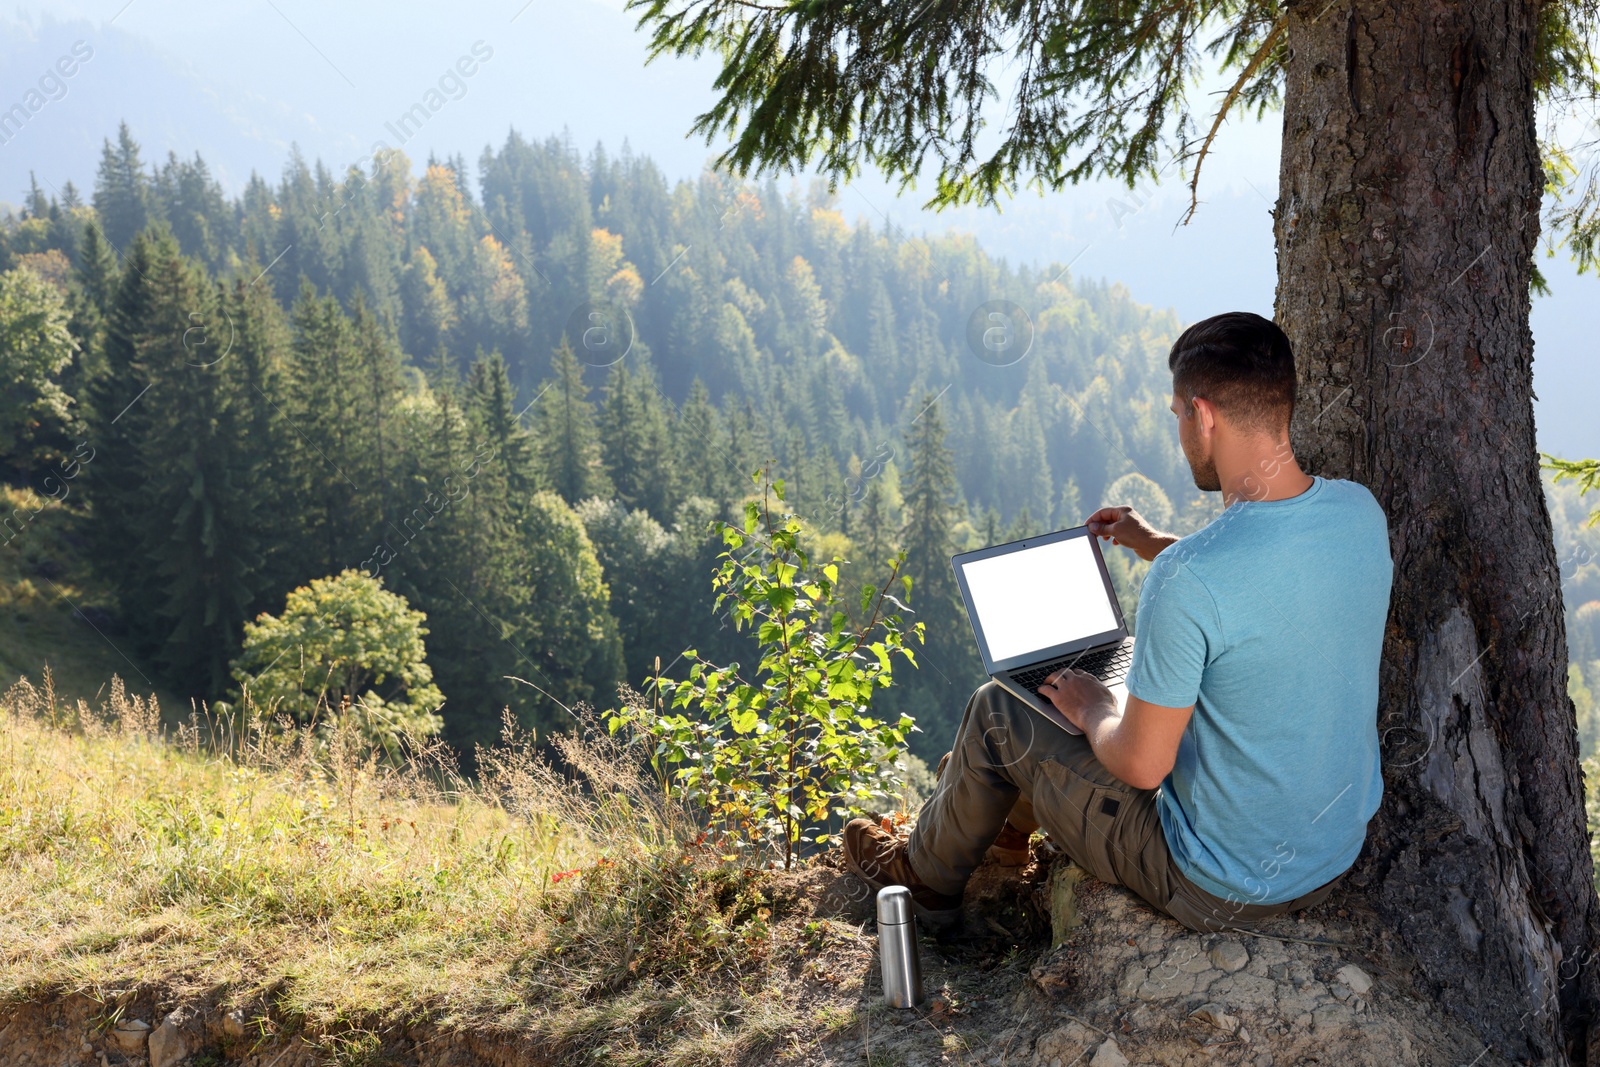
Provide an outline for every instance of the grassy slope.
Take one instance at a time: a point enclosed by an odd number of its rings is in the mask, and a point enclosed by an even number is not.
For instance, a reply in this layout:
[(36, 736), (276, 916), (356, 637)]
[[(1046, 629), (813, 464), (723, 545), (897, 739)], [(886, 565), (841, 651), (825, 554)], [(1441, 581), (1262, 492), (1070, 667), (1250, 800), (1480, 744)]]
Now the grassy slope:
[(91, 574), (89, 566), (74, 544), (81, 541), (82, 515), (73, 507), (55, 504), (29, 490), (0, 486), (0, 518), (11, 517), (0, 535), (0, 603), (0, 691), (25, 676), (38, 683), (46, 665), (51, 669), (58, 694), (69, 703), (81, 698), (97, 705), (113, 675), (121, 676), (142, 692), (154, 692), (169, 714), (179, 711), (179, 701), (151, 682), (149, 666), (135, 662), (125, 652), (126, 640), (115, 634), (104, 634), (74, 616), (74, 607), (108, 607), (112, 598)]
[(863, 972), (871, 942), (857, 929), (830, 940), (779, 875), (723, 862), (697, 841), (692, 825), (665, 805), (608, 739), (558, 741), (572, 781), (515, 745), (485, 755), (479, 785), (454, 777), (448, 763), (422, 759), (400, 770), (375, 764), (336, 733), (254, 734), (227, 754), (206, 751), (190, 737), (161, 738), (151, 706), (114, 688), (103, 711), (62, 727), (39, 690), (17, 686), (0, 701), (0, 1005), (83, 991), (110, 1005), (126, 989), (157, 988), (171, 1000), (237, 1004), (262, 1036), (299, 1033), (324, 1044), (421, 1020), (515, 1036), (552, 1062), (589, 1062), (596, 1048), (613, 1064), (726, 1064), (805, 1045), (855, 1021), (860, 978), (841, 993), (825, 952), (848, 952)]

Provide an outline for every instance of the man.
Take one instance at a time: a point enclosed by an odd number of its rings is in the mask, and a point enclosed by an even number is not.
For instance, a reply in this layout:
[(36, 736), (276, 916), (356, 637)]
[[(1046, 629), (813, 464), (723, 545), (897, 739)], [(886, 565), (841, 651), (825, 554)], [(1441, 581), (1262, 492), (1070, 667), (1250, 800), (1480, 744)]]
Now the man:
[(1126, 885), (1153, 906), (1195, 930), (1239, 928), (1322, 901), (1356, 858), (1382, 791), (1376, 723), (1379, 665), (1392, 573), (1385, 516), (1364, 486), (1305, 475), (1287, 440), (1296, 380), (1289, 340), (1274, 323), (1251, 313), (1230, 313), (1199, 322), (1177, 338), (1169, 357), (1179, 438), (1199, 489), (1222, 492), (1227, 509), (1204, 529), (1182, 538), (1156, 531), (1128, 507), (1105, 507), (1087, 520), (1091, 531), (1151, 561), (1136, 614), (1137, 635), (1125, 709), (1096, 678), (1079, 670), (1057, 672), (1039, 689), (1084, 735), (1069, 734), (989, 681), (972, 696), (934, 793), (923, 807), (909, 841), (900, 841), (868, 819), (851, 821), (843, 833), (847, 865), (871, 885), (906, 884), (918, 915), (938, 929), (956, 921), (964, 883), (991, 847), (1000, 858), (1025, 859), (1028, 835), (1042, 825), (1072, 859), (1102, 881)]

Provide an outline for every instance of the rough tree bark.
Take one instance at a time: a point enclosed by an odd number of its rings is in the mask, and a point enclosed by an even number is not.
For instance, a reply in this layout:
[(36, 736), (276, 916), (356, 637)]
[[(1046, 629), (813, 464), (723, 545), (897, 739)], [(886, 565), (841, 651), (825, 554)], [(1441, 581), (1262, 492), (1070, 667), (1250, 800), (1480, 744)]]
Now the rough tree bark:
[(1573, 707), (1566, 693), (1567, 656), (1557, 558), (1537, 467), (1532, 406), (1529, 289), (1542, 186), (1535, 122), (1534, 61), (1536, 3), (1525, 0), (1299, 0), (1290, 4), (1280, 192), (1275, 221), (1279, 276), (1277, 314), (1301, 357), (1296, 449), (1314, 472), (1366, 483), (1389, 513), (1395, 582), (1381, 678), (1386, 796), (1352, 880), (1400, 932), (1445, 1001), (1505, 1055), (1539, 1062), (1600, 1063), (1589, 1034), (1600, 991), (1591, 957), (1600, 935), (1600, 906), (1593, 888)]

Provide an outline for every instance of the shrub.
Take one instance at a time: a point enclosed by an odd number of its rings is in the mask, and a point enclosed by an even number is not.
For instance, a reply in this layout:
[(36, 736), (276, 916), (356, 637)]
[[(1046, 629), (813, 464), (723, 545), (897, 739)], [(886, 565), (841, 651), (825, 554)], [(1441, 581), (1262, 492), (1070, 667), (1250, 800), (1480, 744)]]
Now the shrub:
[(380, 579), (349, 568), (337, 576), (315, 580), (289, 593), (282, 616), (262, 615), (244, 626), (243, 648), (232, 670), (246, 698), (272, 716), (285, 715), (300, 723), (340, 718), (354, 721), (360, 732), (389, 750), (397, 749), (407, 738), (436, 734), (443, 724), (436, 712), (444, 701), (425, 658), (426, 615), (410, 608), (405, 599), (384, 589)]
[(818, 568), (800, 546), (802, 525), (794, 515), (774, 515), (773, 498), (784, 501), (784, 482), (768, 482), (758, 472), (761, 500), (746, 502), (743, 528), (717, 523), (726, 548), (713, 581), (717, 610), (726, 612), (736, 628), (754, 627), (761, 654), (754, 671), (745, 673), (737, 662), (720, 667), (689, 651), (690, 668), (686, 680), (656, 679), (656, 706), (632, 705), (608, 718), (609, 730), (634, 729), (653, 746), (652, 761), (668, 790), (703, 813), (718, 841), (738, 850), (781, 845), (785, 869), (792, 865), (798, 845), (826, 842), (828, 820), (860, 814), (865, 803), (888, 792), (907, 736), (916, 727), (908, 715), (888, 724), (868, 714), (873, 693), (891, 684), (893, 658), (897, 655), (916, 665), (905, 635), (923, 636), (923, 623), (905, 626), (902, 603), (889, 592), (897, 580), (909, 594), (911, 579), (898, 574), (905, 554), (896, 559), (883, 588), (867, 585), (860, 590), (858, 622), (846, 611), (836, 557)]

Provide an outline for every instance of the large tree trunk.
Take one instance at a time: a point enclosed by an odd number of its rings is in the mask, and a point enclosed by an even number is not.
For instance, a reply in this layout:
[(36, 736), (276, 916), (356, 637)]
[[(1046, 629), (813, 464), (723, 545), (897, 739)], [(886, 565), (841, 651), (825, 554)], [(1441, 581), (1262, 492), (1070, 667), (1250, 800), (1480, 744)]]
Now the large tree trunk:
[(1532, 408), (1529, 291), (1542, 185), (1535, 125), (1533, 69), (1537, 4), (1526, 0), (1296, 0), (1289, 5), (1283, 153), (1276, 227), (1279, 278), (1277, 313), (1301, 361), (1294, 440), (1310, 471), (1366, 483), (1388, 513), (1395, 566), (1394, 591), (1381, 675), (1386, 797), (1352, 879), (1403, 937), (1444, 1000), (1500, 1051), (1519, 1059), (1600, 1063), (1588, 1044), (1597, 988), (1591, 957), (1600, 927), (1586, 827), (1573, 707), (1566, 693), (1566, 650), (1558, 565), (1539, 477)]

